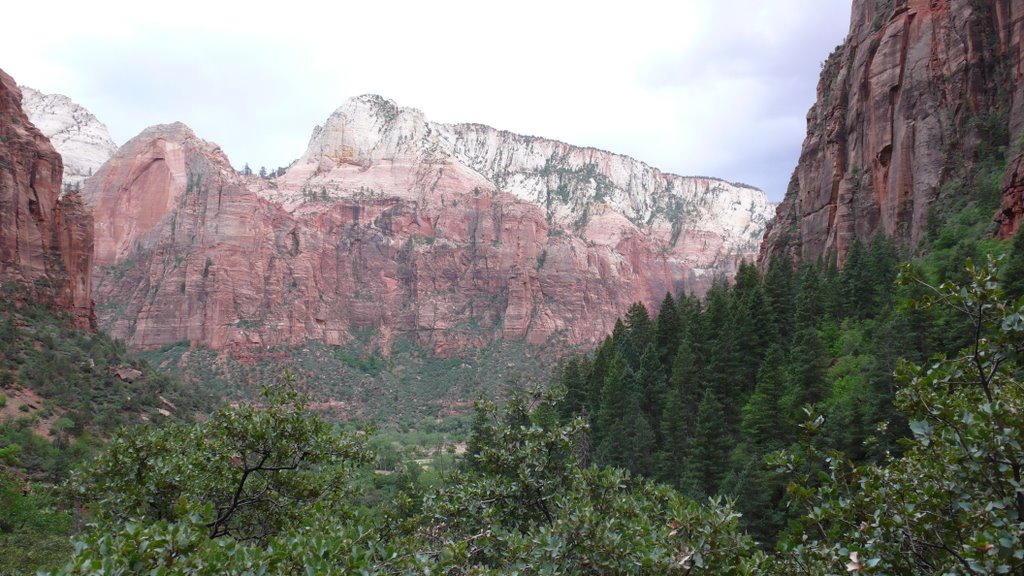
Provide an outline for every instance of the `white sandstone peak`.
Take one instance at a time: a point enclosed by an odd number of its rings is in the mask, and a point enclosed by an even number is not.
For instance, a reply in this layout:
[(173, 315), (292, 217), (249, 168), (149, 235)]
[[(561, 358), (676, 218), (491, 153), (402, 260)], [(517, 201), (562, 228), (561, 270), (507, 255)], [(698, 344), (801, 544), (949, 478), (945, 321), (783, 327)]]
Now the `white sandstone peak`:
[(58, 94), (45, 94), (29, 87), (20, 86), (23, 97), (22, 106), (32, 123), (50, 140), (57, 152), (61, 154), (64, 164), (63, 187), (80, 185), (82, 181), (91, 175), (116, 152), (117, 146), (112, 139), (106, 126), (89, 111), (65, 96)]
[[(545, 208), (550, 224), (578, 230), (586, 226), (599, 207), (608, 207), (625, 220), (642, 229), (669, 228), (674, 242), (687, 230), (721, 241), (730, 252), (755, 253), (764, 227), (775, 211), (762, 190), (709, 177), (684, 177), (666, 173), (630, 157), (592, 148), (579, 147), (553, 140), (516, 134), (479, 124), (444, 124), (429, 121), (420, 110), (398, 106), (395, 102), (374, 94), (347, 99), (322, 125), (314, 129), (306, 153), (289, 171), (292, 185), (271, 193), (278, 196), (290, 188), (293, 202), (301, 202), (301, 192), (316, 189), (333, 198), (362, 193), (369, 188), (398, 196), (428, 198), (438, 169), (445, 167), (481, 177), (484, 187), (505, 192)], [(416, 174), (381, 185), (380, 174), (387, 178), (411, 169)]]

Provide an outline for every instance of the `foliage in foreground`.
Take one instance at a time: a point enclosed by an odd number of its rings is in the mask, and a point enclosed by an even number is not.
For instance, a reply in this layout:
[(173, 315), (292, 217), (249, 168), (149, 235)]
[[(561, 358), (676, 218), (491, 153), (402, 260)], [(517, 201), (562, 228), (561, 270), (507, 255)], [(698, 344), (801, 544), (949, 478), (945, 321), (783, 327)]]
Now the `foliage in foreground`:
[[(319, 418), (300, 413), (301, 402), (295, 397), (273, 398), (265, 411), (295, 418), (282, 432), (279, 417), (260, 417), (255, 409), (224, 410), (208, 423), (118, 436), (109, 450), (79, 483), (104, 520), (85, 536), (60, 574), (194, 573), (375, 574), (435, 573), (454, 574), (663, 574), (668, 573), (753, 574), (761, 558), (752, 541), (738, 530), (738, 515), (720, 502), (698, 504), (669, 489), (612, 469), (580, 468), (574, 454), (581, 423), (547, 427), (518, 403), (502, 418), (494, 416), (479, 424), (474, 432), (484, 438), (467, 465), (434, 490), (411, 487), (397, 499), (400, 505), (383, 516), (366, 514), (329, 494), (310, 495), (309, 488), (335, 485), (346, 464), (360, 459), (363, 453), (346, 438), (339, 453)], [(272, 465), (274, 480), (243, 486), (246, 470), (263, 459), (252, 447), (266, 446), (321, 463), (326, 452), (341, 456), (334, 466), (316, 465), (299, 472)], [(278, 491), (277, 487), (291, 488), (292, 508), (281, 498), (258, 514), (238, 512), (225, 531), (217, 523), (232, 503), (250, 501)]]
[[(699, 504), (672, 490), (618, 469), (581, 466), (586, 427), (579, 418), (559, 425), (557, 407), (543, 399), (532, 409), (514, 401), (503, 414), (486, 407), (479, 409), (465, 465), (435, 488), (409, 487), (385, 513), (366, 514), (341, 497), (342, 491), (309, 491), (339, 484), (349, 463), (363, 459), (363, 452), (352, 437), (338, 437), (316, 417), (305, 414), (301, 399), (288, 393), (270, 397), (265, 411), (286, 417), (264, 418), (253, 408), (226, 409), (209, 422), (171, 432), (150, 429), (114, 440), (113, 448), (132, 447), (134, 457), (107, 453), (82, 480), (102, 521), (81, 540), (61, 574), (197, 573), (316, 574), (775, 574), (779, 575), (868, 574), (1021, 574), (1024, 570), (1024, 391), (1018, 366), (1024, 343), (1024, 299), (1007, 303), (993, 262), (965, 269), (969, 282), (931, 287), (905, 272), (905, 282), (919, 285), (912, 307), (939, 308), (959, 315), (966, 346), (957, 354), (933, 356), (926, 364), (899, 362), (896, 406), (912, 431), (898, 455), (883, 456), (875, 463), (857, 464), (838, 451), (821, 451), (812, 437), (828, 429), (816, 413), (801, 427), (802, 440), (772, 457), (775, 465), (789, 473), (788, 501), (803, 512), (773, 554), (765, 555), (738, 526), (738, 514), (717, 500)], [(259, 449), (269, 447), (272, 454), (308, 454), (310, 466), (292, 470), (273, 465), (275, 478), (238, 488)], [(289, 495), (255, 514), (237, 512), (228, 531), (217, 528), (227, 502), (246, 501), (272, 493)]]
[[(1024, 299), (1011, 303), (1004, 301), (993, 260), (977, 267), (968, 261), (967, 271), (973, 281), (961, 287), (947, 282), (910, 304), (922, 307), (942, 306), (960, 313), (969, 327), (970, 343), (956, 355), (938, 355), (923, 367), (903, 361), (897, 371), (900, 387), (895, 404), (909, 420), (913, 434), (904, 456), (879, 465), (855, 466), (838, 453), (819, 455), (829, 462), (828, 477), (815, 492), (797, 482), (790, 488), (793, 495), (808, 494), (803, 535), (780, 556), (784, 574), (874, 573), (881, 574), (1021, 574), (1024, 570), (1024, 392), (1017, 365), (1024, 342)], [(780, 463), (791, 466), (801, 456), (782, 453)], [(919, 282), (911, 275), (906, 282)]]

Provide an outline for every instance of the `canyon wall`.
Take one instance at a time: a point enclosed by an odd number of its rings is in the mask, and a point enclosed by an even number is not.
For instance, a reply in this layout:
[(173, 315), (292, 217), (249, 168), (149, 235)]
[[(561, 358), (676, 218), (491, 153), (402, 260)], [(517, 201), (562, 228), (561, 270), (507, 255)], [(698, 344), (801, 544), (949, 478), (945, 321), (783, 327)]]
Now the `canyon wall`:
[(66, 310), (74, 317), (77, 325), (86, 328), (94, 326), (91, 292), (91, 268), (93, 245), (93, 221), (90, 213), (77, 193), (60, 196), (63, 165), (61, 157), (46, 138), (29, 120), (21, 106), (21, 91), (11, 77), (0, 69), (0, 281), (6, 298), (24, 302), (36, 302)]
[(95, 285), (100, 323), (114, 335), (147, 349), (185, 340), (217, 349), (299, 345), (311, 338), (338, 345), (359, 338), (387, 350), (395, 337), (403, 336), (444, 355), (504, 338), (573, 344), (591, 343), (605, 336), (632, 301), (656, 304), (667, 291), (701, 293), (715, 280), (730, 277), (741, 259), (754, 259), (771, 207), (762, 191), (714, 179), (667, 175), (628, 157), (473, 125), (448, 125), (430, 122), (420, 113), (374, 95), (350, 99), (313, 132), (307, 151), (283, 173), (267, 179), (236, 173), (221, 150), (180, 124), (152, 127), (126, 144), (85, 184), (83, 193), (96, 215)]
[(807, 135), (789, 189), (764, 239), (760, 257), (762, 265), (773, 256), (788, 254), (798, 261), (838, 254), (840, 262), (853, 239), (867, 240), (878, 232), (887, 235), (914, 247), (925, 232), (929, 213), (940, 196), (966, 195), (972, 178), (988, 162), (1001, 162), (1024, 126), (1024, 84), (1021, 80), (1021, 34), (1024, 0), (853, 0), (849, 37), (823, 62), (816, 102), (807, 115)]

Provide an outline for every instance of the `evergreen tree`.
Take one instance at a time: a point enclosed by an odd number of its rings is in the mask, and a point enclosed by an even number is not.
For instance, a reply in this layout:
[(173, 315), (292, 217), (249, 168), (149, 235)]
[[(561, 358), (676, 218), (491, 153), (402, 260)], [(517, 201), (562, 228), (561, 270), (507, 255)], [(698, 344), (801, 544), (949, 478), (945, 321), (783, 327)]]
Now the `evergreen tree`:
[(729, 332), (734, 343), (733, 347), (737, 355), (735, 361), (738, 366), (738, 392), (744, 395), (750, 393), (754, 388), (758, 367), (762, 361), (767, 350), (774, 340), (774, 328), (764, 293), (759, 283), (743, 291), (742, 297), (739, 292), (735, 293), (735, 307)]
[(597, 440), (596, 460), (602, 465), (618, 467), (635, 471), (639, 465), (641, 455), (636, 450), (637, 443), (642, 440), (635, 438), (640, 419), (643, 415), (640, 406), (640, 395), (636, 375), (626, 363), (621, 354), (616, 354), (606, 379), (606, 384), (602, 394), (602, 403), (598, 417), (601, 433)]
[(587, 414), (590, 419), (592, 427), (596, 430), (598, 425), (596, 418), (600, 408), (605, 380), (612, 360), (616, 352), (615, 341), (609, 336), (598, 347), (595, 353), (594, 358), (586, 374), (587, 402)]
[(878, 234), (873, 237), (868, 254), (867, 263), (867, 275), (871, 282), (870, 305), (870, 316), (875, 317), (893, 304), (895, 291), (894, 286), (898, 272), (898, 256), (895, 244), (891, 238)]
[(672, 362), (682, 336), (682, 329), (678, 310), (671, 294), (667, 292), (661, 303), (656, 321), (654, 341), (659, 359), (666, 373), (670, 370)]
[(642, 302), (636, 302), (628, 309), (625, 318), (626, 337), (618, 343), (630, 367), (634, 370), (638, 370), (641, 357), (648, 344), (652, 342), (654, 334), (654, 326), (647, 309)]
[(829, 256), (827, 263), (818, 265), (822, 268), (820, 275), (820, 285), (818, 296), (822, 317), (838, 323), (843, 317), (843, 299), (840, 274), (834, 256)]
[(668, 388), (663, 403), (664, 407), (660, 420), (660, 430), (661, 444), (656, 456), (655, 469), (655, 478), (660, 481), (672, 485), (678, 485), (682, 476), (684, 457), (687, 451), (689, 438), (693, 431), (693, 424), (695, 413), (695, 406), (686, 406), (679, 390), (675, 388)]
[(822, 288), (817, 265), (802, 265), (800, 271), (800, 276), (796, 299), (795, 320), (795, 327), (797, 331), (817, 327), (818, 321), (823, 314), (821, 296)]
[(744, 300), (748, 297), (750, 293), (761, 288), (761, 280), (760, 275), (754, 265), (749, 263), (744, 260), (740, 263), (734, 280), (733, 289), (734, 294), (738, 300)]
[(667, 378), (659, 360), (657, 351), (652, 343), (647, 346), (641, 359), (639, 372), (637, 374), (637, 381), (640, 403), (640, 408), (656, 431), (659, 425), (663, 401), (667, 386)]
[(740, 343), (735, 336), (735, 329), (737, 322), (731, 293), (727, 286), (719, 285), (710, 290), (707, 297), (707, 309), (702, 322), (707, 339), (704, 372), (704, 380), (709, 388), (713, 389), (718, 400), (725, 405), (723, 417), (730, 430), (734, 430), (738, 422), (738, 413), (747, 385), (747, 364), (744, 350), (739, 349)]
[(788, 426), (780, 405), (780, 401), (786, 393), (785, 355), (779, 346), (772, 346), (758, 372), (757, 385), (754, 392), (742, 409), (741, 429), (744, 442), (752, 447), (757, 457), (782, 447), (790, 436), (787, 431)]
[(787, 342), (791, 338), (795, 309), (794, 305), (795, 291), (795, 285), (792, 261), (787, 257), (772, 257), (765, 275), (763, 286), (768, 306), (778, 338), (783, 342)]
[(466, 447), (466, 465), (471, 469), (478, 469), (481, 456), (486, 448), (493, 445), (495, 440), (494, 420), (495, 416), (494, 405), (479, 401), (474, 404), (474, 416), (471, 426), (470, 435)]
[(620, 423), (626, 412), (628, 400), (627, 395), (629, 390), (627, 386), (632, 384), (634, 379), (632, 371), (627, 364), (622, 353), (616, 350), (609, 361), (601, 391), (599, 408), (595, 416), (593, 430), (594, 444), (598, 449), (598, 455), (599, 461), (608, 450), (601, 454), (601, 447), (608, 441), (608, 445), (621, 446), (625, 441)]
[(626, 458), (625, 467), (634, 473), (648, 477), (653, 476), (655, 463), (656, 437), (649, 420), (633, 399), (632, 399), (629, 412), (631, 416), (628, 431), (629, 437), (632, 441), (631, 452)]
[(787, 390), (782, 406), (791, 423), (799, 423), (803, 421), (803, 406), (823, 400), (827, 392), (826, 371), (828, 360), (824, 346), (817, 330), (810, 328), (802, 330), (795, 335), (787, 366)]
[(720, 482), (728, 468), (731, 442), (728, 436), (722, 433), (725, 426), (722, 417), (723, 407), (713, 390), (707, 390), (697, 410), (694, 435), (690, 440), (682, 476), (682, 489), (693, 497), (705, 497), (717, 494)]
[(673, 361), (673, 366), (669, 382), (669, 389), (677, 393), (681, 404), (679, 425), (682, 430), (681, 434), (688, 438), (693, 433), (698, 405), (703, 397), (705, 387), (701, 379), (700, 366), (688, 339), (684, 339), (681, 343)]
[(590, 396), (591, 390), (588, 384), (588, 379), (584, 369), (584, 361), (581, 357), (575, 356), (570, 358), (560, 372), (559, 382), (565, 393), (558, 406), (559, 417), (563, 423), (569, 421), (576, 415), (581, 415), (593, 414), (589, 411), (592, 404)]
[(870, 272), (863, 244), (859, 239), (855, 239), (851, 244), (847, 252), (840, 276), (843, 296), (843, 315), (860, 320), (866, 318), (872, 310), (870, 303), (874, 292), (873, 281), (869, 276)]

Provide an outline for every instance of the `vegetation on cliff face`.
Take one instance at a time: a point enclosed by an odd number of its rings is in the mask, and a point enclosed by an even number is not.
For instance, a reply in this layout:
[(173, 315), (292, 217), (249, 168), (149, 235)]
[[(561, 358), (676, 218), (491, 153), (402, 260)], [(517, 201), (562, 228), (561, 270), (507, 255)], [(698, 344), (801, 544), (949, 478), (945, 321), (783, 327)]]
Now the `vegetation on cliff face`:
[(189, 419), (214, 407), (213, 397), (183, 386), (127, 352), (124, 345), (102, 334), (75, 329), (73, 317), (39, 306), (15, 306), (9, 291), (0, 302), (0, 487), (0, 574), (25, 574), (50, 565), (71, 553), (70, 536), (80, 527), (65, 498), (55, 487), (68, 478), (72, 469), (104, 449), (104, 439), (121, 426), (146, 420), (157, 422)]

